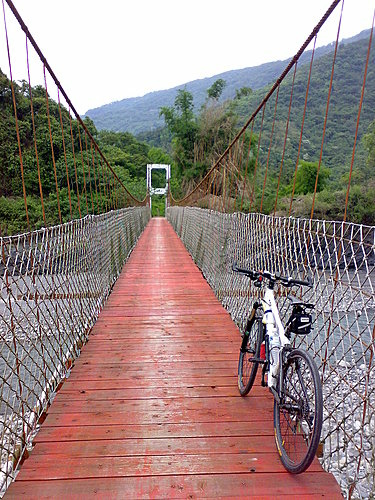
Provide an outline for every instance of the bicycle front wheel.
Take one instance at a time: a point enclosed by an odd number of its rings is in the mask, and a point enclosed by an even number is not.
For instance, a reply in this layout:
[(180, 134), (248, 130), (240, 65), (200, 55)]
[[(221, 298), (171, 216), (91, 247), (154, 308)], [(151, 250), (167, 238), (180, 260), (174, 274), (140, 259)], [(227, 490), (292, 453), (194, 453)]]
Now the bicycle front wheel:
[(260, 352), (260, 348), (263, 338), (263, 325), (260, 318), (256, 318), (252, 323), (249, 331), (245, 332), (243, 341), (239, 356), (238, 371), (238, 386), (240, 394), (243, 396), (247, 395), (253, 386), (256, 376), (259, 362)]
[(280, 404), (275, 399), (274, 408), (274, 423), (276, 443), (283, 465), (289, 472), (297, 474), (303, 472), (309, 467), (315, 456), (319, 443), (321, 433), (323, 414), (323, 407), (322, 388), (318, 370), (311, 356), (303, 350), (293, 349), (287, 357), (283, 370), (282, 386), (279, 390)]

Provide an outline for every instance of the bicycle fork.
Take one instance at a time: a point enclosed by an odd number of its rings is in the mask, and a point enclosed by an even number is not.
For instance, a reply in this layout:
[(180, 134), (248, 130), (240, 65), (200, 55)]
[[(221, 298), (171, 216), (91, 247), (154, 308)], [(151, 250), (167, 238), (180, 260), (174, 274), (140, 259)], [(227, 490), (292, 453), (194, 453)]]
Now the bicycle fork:
[(270, 390), (278, 404), (281, 404), (284, 397), (284, 370), (288, 354), (292, 349), (291, 345), (286, 345), (280, 349), (279, 354), (279, 363), (278, 382), (277, 387), (269, 387)]
[(243, 337), (240, 350), (242, 351), (240, 352), (246, 353), (247, 351), (247, 346), (249, 337), (251, 330), (252, 327), (255, 321), (256, 313), (257, 309), (262, 305), (258, 302), (254, 302), (252, 311), (251, 312), (250, 316), (248, 319), (245, 331)]

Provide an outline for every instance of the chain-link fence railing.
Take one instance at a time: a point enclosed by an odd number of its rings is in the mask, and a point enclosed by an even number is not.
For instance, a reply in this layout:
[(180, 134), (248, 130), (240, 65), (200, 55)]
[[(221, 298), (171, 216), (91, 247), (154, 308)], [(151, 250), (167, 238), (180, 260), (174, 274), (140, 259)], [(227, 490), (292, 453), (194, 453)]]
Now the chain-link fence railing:
[(65, 224), (20, 235), (0, 239), (1, 250), (0, 269), (1, 276), (0, 315), (0, 389), (1, 393), (0, 420), (1, 487), (3, 492), (13, 476), (15, 468), (25, 456), (41, 416), (51, 401), (58, 385), (69, 372), (73, 361), (78, 355), (122, 267), (149, 219), (149, 207), (123, 209), (96, 216), (91, 215)]
[[(234, 261), (241, 266), (274, 272), (302, 279), (308, 276), (313, 283), (313, 288), (294, 290), (308, 301), (315, 304), (313, 330), (309, 335), (296, 337), (295, 344), (302, 344), (313, 356), (319, 368), (324, 388), (324, 406), (323, 453), (321, 460), (323, 466), (334, 474), (346, 495), (352, 498), (374, 498), (375, 442), (375, 366), (374, 362), (375, 336), (375, 228), (355, 224), (238, 213), (227, 214), (205, 209), (185, 207), (168, 208), (168, 218), (216, 294), (238, 325), (243, 328), (252, 302), (259, 292), (248, 279), (232, 272), (231, 267)], [(280, 310), (284, 316), (287, 310), (286, 290), (280, 287), (278, 293)]]

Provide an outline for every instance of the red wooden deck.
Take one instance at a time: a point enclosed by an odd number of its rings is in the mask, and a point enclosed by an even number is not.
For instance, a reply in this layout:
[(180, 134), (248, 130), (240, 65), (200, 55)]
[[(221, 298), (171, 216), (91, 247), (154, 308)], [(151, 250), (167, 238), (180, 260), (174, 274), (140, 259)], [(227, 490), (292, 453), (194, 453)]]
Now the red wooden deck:
[(329, 499), (342, 498), (336, 481), (315, 462), (305, 474), (294, 476), (286, 472), (278, 459), (273, 434), (273, 402), (266, 390), (256, 386), (250, 397), (242, 398), (238, 395), (236, 375), (240, 336), (228, 314), (222, 307), (167, 221), (163, 219), (152, 219), (127, 263), (72, 372), (57, 395), (35, 440), (35, 447), (6, 494), (7, 498), (128, 498), (279, 497), (312, 498), (324, 496)]

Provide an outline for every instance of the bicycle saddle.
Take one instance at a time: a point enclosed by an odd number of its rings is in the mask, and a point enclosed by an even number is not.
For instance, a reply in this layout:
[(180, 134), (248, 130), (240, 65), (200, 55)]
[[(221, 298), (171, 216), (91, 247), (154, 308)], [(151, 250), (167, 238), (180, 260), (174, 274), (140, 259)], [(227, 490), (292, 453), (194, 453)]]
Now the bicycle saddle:
[(291, 302), (293, 306), (301, 305), (308, 308), (314, 308), (314, 304), (306, 303), (302, 300), (292, 295), (288, 295), (287, 297)]

